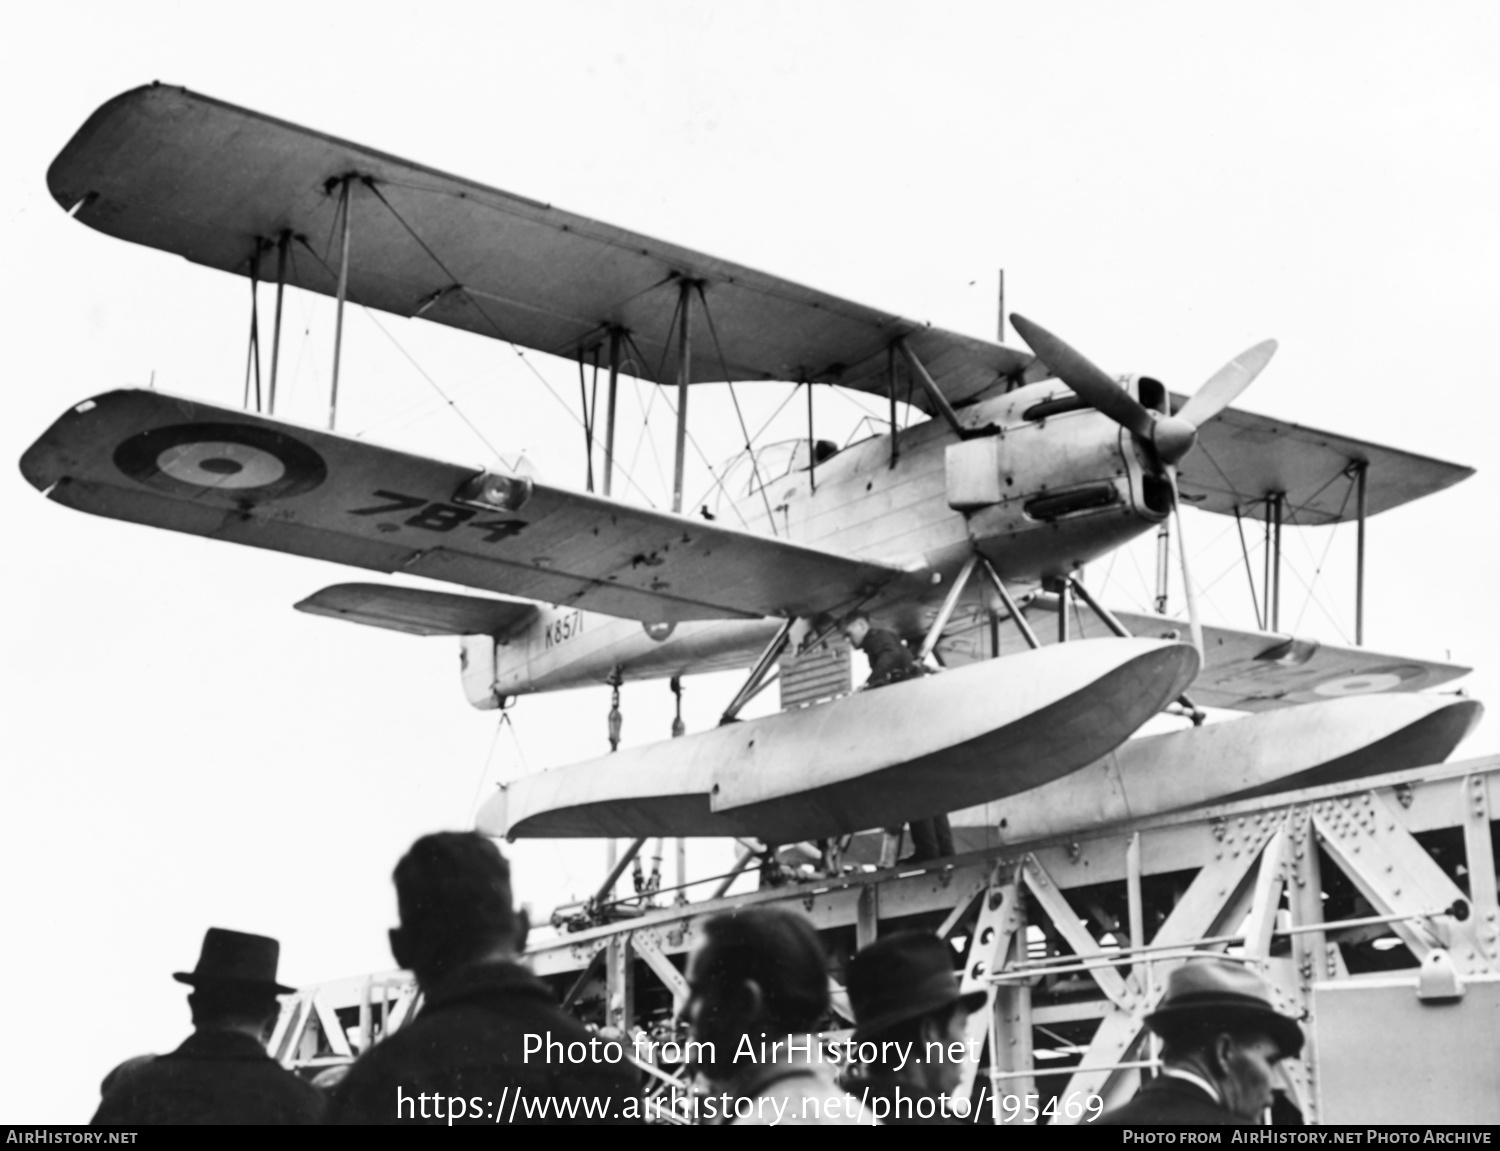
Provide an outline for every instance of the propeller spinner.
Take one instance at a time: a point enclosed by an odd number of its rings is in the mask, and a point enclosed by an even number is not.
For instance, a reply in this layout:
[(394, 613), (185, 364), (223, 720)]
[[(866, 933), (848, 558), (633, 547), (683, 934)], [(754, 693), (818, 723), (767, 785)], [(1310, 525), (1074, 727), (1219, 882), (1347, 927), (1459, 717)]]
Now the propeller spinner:
[(1011, 322), (1028, 346), (1053, 373), (1094, 408), (1130, 432), (1160, 466), (1171, 489), (1173, 514), (1194, 646), (1203, 656), (1203, 639), (1180, 520), (1180, 502), (1176, 466), (1196, 445), (1198, 429), (1221, 413), (1254, 381), (1278, 348), (1275, 340), (1265, 340), (1234, 358), (1206, 382), (1175, 415), (1163, 415), (1146, 408), (1103, 371), (1061, 339), (1023, 317), (1012, 312)]

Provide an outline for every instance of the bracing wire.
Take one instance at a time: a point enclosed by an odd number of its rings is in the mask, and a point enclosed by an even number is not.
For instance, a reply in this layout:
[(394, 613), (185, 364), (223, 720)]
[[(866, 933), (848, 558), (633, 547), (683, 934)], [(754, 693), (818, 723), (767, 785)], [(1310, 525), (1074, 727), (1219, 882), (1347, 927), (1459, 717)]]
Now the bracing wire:
[(481, 804), (483, 786), (490, 772), (501, 729), (511, 723), (509, 712), (502, 710), (494, 731), (479, 774), (469, 808), (466, 824), (472, 826)]
[[(745, 441), (745, 448), (751, 464), (753, 478), (764, 504), (768, 522), (773, 536), (777, 535), (775, 521), (766, 488), (766, 483), (761, 479), (757, 460), (729, 370), (713, 315), (700, 282), (697, 289), (720, 362), (721, 369), (725, 377), (741, 431)], [(815, 450), (813, 445), (809, 444), (810, 453)], [(710, 475), (715, 474), (710, 467)]]
[[(688, 430), (685, 437), (692, 446), (702, 464), (712, 477), (718, 479), (718, 473), (696, 437)], [(672, 415), (676, 417), (676, 409), (672, 402), (671, 398), (661, 386), (659, 380), (653, 381), (656, 393), (661, 395), (662, 401)], [(644, 357), (631, 334), (627, 333), (626, 338), (631, 348), (644, 362)], [(735, 509), (742, 526), (749, 527), (743, 513)], [(653, 453), (656, 447), (653, 441)]]
[[(474, 294), (464, 289), (441, 259), (395, 208), (372, 181), (366, 181), (366, 185), (412, 238), (466, 297), (490, 326), (496, 337), (507, 343), (515, 354), (573, 420), (588, 432), (586, 420), (579, 417), (517, 345), (508, 339), (499, 325)], [(370, 307), (362, 305), (366, 314), (414, 366), (454, 412), (480, 439), (498, 460), (503, 458), (499, 451), (395, 338), (375, 317)], [(330, 266), (304, 238), (299, 236), (298, 240), (331, 277), (334, 273)], [(651, 503), (650, 499), (628, 472), (622, 469), (623, 478)]]

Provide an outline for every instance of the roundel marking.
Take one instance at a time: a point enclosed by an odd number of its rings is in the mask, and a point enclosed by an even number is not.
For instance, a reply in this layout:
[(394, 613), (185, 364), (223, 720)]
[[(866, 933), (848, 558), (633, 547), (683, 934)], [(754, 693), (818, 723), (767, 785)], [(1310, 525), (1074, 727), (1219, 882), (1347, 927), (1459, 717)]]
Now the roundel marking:
[(663, 642), (671, 636), (675, 630), (676, 622), (658, 622), (649, 624), (643, 623), (643, 628), (648, 637), (656, 642)]
[(1357, 674), (1326, 680), (1314, 686), (1311, 690), (1317, 695), (1327, 697), (1341, 697), (1405, 689), (1426, 678), (1426, 669), (1416, 665), (1385, 665)]
[(306, 444), (282, 432), (246, 424), (192, 423), (153, 429), (132, 436), (117, 447), (113, 460), (122, 473), (150, 487), (180, 495), (199, 496), (219, 491), (231, 496), (254, 495), (263, 499), (280, 499), (302, 494), (324, 483), (328, 468), (320, 455)]
[(285, 463), (276, 456), (260, 448), (241, 443), (205, 440), (169, 448), (159, 454), (156, 463), (161, 473), (181, 482), (196, 486), (239, 489), (264, 487), (281, 479), (286, 473)]

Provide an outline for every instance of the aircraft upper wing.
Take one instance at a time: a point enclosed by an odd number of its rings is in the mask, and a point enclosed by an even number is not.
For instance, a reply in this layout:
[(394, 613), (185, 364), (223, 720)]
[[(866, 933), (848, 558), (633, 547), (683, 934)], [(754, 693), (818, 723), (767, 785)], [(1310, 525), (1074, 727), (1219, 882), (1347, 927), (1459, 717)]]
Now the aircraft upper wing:
[[(1364, 464), (1368, 516), (1451, 487), (1474, 473), (1475, 469), (1229, 407), (1199, 430), (1196, 448), (1179, 464), (1179, 483), (1184, 501), (1201, 510), (1265, 520), (1271, 515), (1266, 497), (1273, 492), (1285, 494), (1283, 522), (1297, 526), (1315, 526), (1356, 520), (1358, 512), (1354, 467)], [(1188, 397), (1172, 394), (1173, 410), (1179, 409)]]
[[(1196, 705), (1256, 712), (1347, 696), (1383, 692), (1412, 692), (1439, 686), (1469, 673), (1468, 667), (1387, 654), (1360, 647), (1345, 647), (1278, 634), (1204, 624), (1205, 660), (1188, 693)], [(990, 655), (990, 630), (987, 616), (981, 612), (956, 613), (937, 650), (947, 665), (958, 666)], [(1113, 614), (1131, 634), (1143, 638), (1187, 639), (1187, 623), (1162, 616), (1118, 611)], [(1057, 597), (1037, 594), (1021, 609), (1044, 645), (1056, 642)], [(1074, 638), (1101, 638), (1112, 634), (1104, 622), (1081, 605), (1069, 618)], [(1007, 619), (1000, 622), (1003, 650), (1015, 650), (1025, 646)]]
[(679, 516), (417, 456), (337, 435), (148, 391), (124, 390), (87, 400), (64, 415), (24, 454), (20, 465), (27, 480), (57, 502), (89, 513), (386, 572), (395, 571), (646, 622), (809, 615), (851, 607), (885, 589), (898, 592), (929, 586), (930, 576)]
[[(888, 389), (886, 349), (903, 335), (950, 402), (959, 405), (1034, 363), (1030, 354), (912, 321), (763, 273), (598, 222), (177, 88), (155, 85), (126, 92), (98, 109), (51, 164), (47, 184), (58, 203), (94, 229), (232, 273), (275, 279), (278, 236), (291, 234), (285, 282), (313, 291), (335, 295), (339, 257), (338, 211), (343, 178), (351, 174), (349, 300), (403, 316), (416, 316), (570, 358), (601, 343), (610, 325), (628, 329), (644, 364), (632, 353), (625, 369), (644, 378), (675, 371), (670, 336), (683, 281), (701, 281), (713, 327), (698, 321), (690, 373), (694, 382), (767, 379), (826, 382), (884, 394)], [(931, 411), (926, 394), (916, 388), (910, 402)]]

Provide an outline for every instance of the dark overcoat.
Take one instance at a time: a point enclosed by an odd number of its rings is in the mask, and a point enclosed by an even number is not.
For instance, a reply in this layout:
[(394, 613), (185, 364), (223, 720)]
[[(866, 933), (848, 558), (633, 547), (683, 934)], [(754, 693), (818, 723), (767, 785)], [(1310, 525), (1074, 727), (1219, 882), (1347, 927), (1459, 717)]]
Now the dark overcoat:
[(225, 1031), (198, 1031), (173, 1052), (158, 1057), (117, 1077), (92, 1119), (94, 1125), (197, 1124), (311, 1124), (320, 1121), (324, 1095), (268, 1056), (261, 1044), (247, 1034)]

